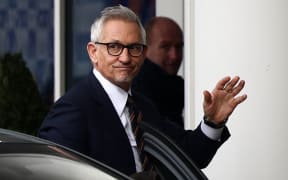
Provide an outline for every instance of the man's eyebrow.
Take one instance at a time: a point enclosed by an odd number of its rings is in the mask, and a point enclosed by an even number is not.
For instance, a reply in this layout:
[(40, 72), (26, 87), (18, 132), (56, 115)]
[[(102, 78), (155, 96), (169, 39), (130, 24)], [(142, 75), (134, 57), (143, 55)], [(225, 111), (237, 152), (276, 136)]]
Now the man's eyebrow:
[(110, 40), (109, 43), (120, 43), (120, 44), (122, 43), (118, 40)]

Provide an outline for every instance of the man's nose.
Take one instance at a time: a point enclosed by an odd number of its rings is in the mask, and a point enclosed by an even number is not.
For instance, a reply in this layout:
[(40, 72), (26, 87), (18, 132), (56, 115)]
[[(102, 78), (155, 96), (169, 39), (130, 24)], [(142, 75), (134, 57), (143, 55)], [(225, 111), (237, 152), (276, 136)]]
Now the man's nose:
[(129, 49), (125, 47), (124, 49), (123, 47), (123, 50), (119, 57), (119, 60), (123, 61), (121, 62), (126, 62), (130, 60), (130, 56), (128, 50)]
[(172, 46), (173, 47), (170, 47), (169, 51), (169, 55), (171, 59), (177, 59), (179, 55), (179, 53), (176, 47)]

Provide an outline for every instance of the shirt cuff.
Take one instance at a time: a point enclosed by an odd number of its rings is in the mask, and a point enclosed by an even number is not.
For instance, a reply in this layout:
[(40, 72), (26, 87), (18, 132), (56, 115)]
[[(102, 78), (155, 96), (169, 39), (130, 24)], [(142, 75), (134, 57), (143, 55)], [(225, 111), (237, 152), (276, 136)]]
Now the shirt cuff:
[(221, 139), (221, 137), (224, 127), (222, 128), (216, 129), (211, 127), (207, 125), (202, 121), (201, 124), (201, 129), (204, 134), (209, 138), (213, 140), (216, 140), (217, 141)]

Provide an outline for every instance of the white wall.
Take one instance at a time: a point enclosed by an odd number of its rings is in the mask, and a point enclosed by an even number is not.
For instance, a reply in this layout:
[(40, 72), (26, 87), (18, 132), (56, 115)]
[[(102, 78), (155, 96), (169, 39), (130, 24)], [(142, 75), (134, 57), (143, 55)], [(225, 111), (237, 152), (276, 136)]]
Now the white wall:
[(219, 79), (227, 75), (238, 75), (246, 81), (246, 87), (242, 93), (247, 93), (248, 97), (247, 101), (240, 105), (232, 115), (228, 124), (232, 137), (222, 146), (205, 172), (210, 179), (217, 180), (251, 180), (260, 179), (264, 180), (279, 179), (288, 179), (288, 129), (287, 109), (288, 105), (288, 74), (287, 70), (288, 66), (288, 0), (194, 0), (195, 4), (194, 34), (195, 38), (195, 57), (195, 80), (194, 84), (195, 88), (195, 119), (200, 119), (202, 116), (202, 92), (205, 88), (211, 90)]
[(181, 0), (180, 1), (178, 0), (177, 1), (173, 0), (156, 0), (156, 16), (166, 16), (171, 18), (177, 22), (182, 29), (183, 27), (183, 21), (184, 23), (183, 16), (184, 15), (183, 8), (183, 1)]

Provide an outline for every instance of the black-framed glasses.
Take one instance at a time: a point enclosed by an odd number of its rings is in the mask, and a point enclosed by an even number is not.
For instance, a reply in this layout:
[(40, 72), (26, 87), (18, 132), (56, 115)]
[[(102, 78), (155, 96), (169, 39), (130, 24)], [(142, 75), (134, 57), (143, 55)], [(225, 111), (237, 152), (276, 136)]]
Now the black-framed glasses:
[(143, 44), (133, 43), (135, 44), (124, 45), (120, 43), (113, 42), (111, 43), (107, 43), (95, 42), (95, 44), (106, 45), (107, 49), (109, 55), (115, 56), (119, 56), (123, 51), (124, 48), (127, 48), (128, 50), (129, 55), (133, 57), (137, 57), (141, 56), (143, 52), (146, 47), (147, 46)]

